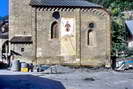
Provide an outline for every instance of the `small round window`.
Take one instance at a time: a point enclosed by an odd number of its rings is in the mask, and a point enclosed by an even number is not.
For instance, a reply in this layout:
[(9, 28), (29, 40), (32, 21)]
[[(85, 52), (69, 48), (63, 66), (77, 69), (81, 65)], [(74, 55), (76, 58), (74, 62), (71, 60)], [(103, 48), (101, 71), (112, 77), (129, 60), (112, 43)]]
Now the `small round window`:
[(94, 28), (95, 26), (95, 24), (93, 23), (89, 23), (89, 28)]
[(60, 17), (60, 13), (57, 11), (53, 13), (52, 16), (53, 17), (56, 19), (59, 19)]

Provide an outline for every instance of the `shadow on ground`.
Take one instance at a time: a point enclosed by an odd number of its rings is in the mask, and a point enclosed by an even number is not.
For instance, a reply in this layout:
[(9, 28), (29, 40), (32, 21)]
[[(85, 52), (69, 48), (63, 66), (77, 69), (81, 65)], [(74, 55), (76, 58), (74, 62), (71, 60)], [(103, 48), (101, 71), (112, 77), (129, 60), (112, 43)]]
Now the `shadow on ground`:
[(61, 82), (45, 78), (43, 78), (31, 75), (0, 75), (0, 89), (66, 89)]

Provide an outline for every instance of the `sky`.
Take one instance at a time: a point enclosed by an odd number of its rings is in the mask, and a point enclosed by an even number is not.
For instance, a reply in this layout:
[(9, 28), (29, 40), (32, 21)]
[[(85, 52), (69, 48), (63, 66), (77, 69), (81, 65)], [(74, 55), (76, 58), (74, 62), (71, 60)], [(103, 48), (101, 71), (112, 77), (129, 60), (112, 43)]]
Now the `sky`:
[(8, 15), (8, 0), (0, 0), (0, 16), (4, 16)]

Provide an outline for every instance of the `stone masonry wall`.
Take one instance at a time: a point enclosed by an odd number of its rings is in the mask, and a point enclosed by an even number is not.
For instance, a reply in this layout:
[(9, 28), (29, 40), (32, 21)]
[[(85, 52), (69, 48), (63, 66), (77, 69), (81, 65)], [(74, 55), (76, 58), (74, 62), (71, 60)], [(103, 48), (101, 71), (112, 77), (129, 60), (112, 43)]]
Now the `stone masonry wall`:
[[(52, 7), (54, 8), (46, 7), (42, 8), (32, 7), (29, 4), (30, 0), (10, 0), (9, 13), (10, 11), (9, 22), (9, 29), (10, 29), (9, 33), (9, 37), (10, 39), (15, 36), (20, 35), (31, 35), (33, 40), (33, 44), (10, 44), (10, 50), (14, 50), (20, 52), (21, 54), (20, 49), (25, 47), (26, 51), (22, 53), (22, 56), (17, 56), (14, 58), (19, 59), (24, 59), (24, 60), (39, 64), (67, 64), (74, 65), (93, 66), (110, 65), (110, 61), (111, 45), (110, 40), (111, 42), (111, 34), (110, 36), (111, 30), (110, 17), (108, 13), (103, 9), (93, 8), (60, 8)], [(57, 39), (51, 39), (51, 25), (54, 21), (58, 22), (59, 26), (61, 25), (61, 18), (73, 18), (75, 21), (75, 36), (72, 38), (76, 40), (77, 41), (73, 41), (74, 46), (76, 46), (75, 48), (76, 53), (73, 55), (62, 55), (62, 42), (66, 42), (60, 38), (61, 30), (63, 30), (59, 28), (59, 38)], [(93, 29), (92, 27), (95, 44), (93, 45), (88, 45), (87, 42), (87, 33), (89, 29), (90, 31), (89, 24), (90, 23), (94, 23), (94, 27)], [(58, 19), (53, 18), (52, 15), (54, 11), (58, 11), (60, 14), (60, 18)], [(68, 50), (72, 50), (69, 47)]]
[[(65, 64), (82, 65), (93, 66), (110, 65), (110, 55), (111, 49), (110, 44), (110, 27), (110, 18), (109, 14), (102, 9), (79, 9), (59, 8), (61, 9), (56, 8), (44, 8), (46, 9), (41, 8), (37, 10), (37, 57), (38, 63), (55, 64)], [(76, 25), (76, 55), (72, 56), (61, 56), (60, 49), (61, 51), (61, 48), (60, 39), (52, 39), (51, 41), (50, 36), (51, 32), (50, 31), (52, 22), (57, 21), (60, 25), (60, 21), (61, 19), (57, 20), (52, 17), (52, 15), (55, 10), (56, 9), (60, 12), (61, 18), (63, 17), (68, 18), (75, 18), (76, 22), (75, 21)], [(88, 46), (87, 43), (87, 32), (89, 29), (88, 25), (93, 22), (95, 25), (94, 29), (95, 35), (95, 40), (96, 42), (94, 46)], [(43, 17), (45, 16), (46, 18)]]
[[(109, 14), (102, 9), (91, 9), (87, 10), (82, 10), (81, 13), (81, 64), (84, 65), (96, 66), (96, 65), (100, 66), (98, 65), (110, 65), (107, 63), (110, 63), (110, 54), (111, 50), (109, 49), (111, 49), (110, 44), (111, 46), (110, 39), (110, 35), (111, 31), (110, 18)], [(91, 29), (94, 34), (93, 33), (94, 38), (94, 42), (95, 41), (93, 45), (88, 45), (87, 42), (87, 38), (88, 30), (89, 30)], [(94, 23), (94, 27), (92, 28), (89, 27), (89, 23)]]
[[(9, 34), (9, 40), (10, 40), (15, 36), (27, 36), (27, 35), (29, 36), (30, 35), (31, 37), (32, 33), (32, 9), (30, 5), (29, 6), (30, 0), (9, 0), (9, 31), (10, 29)], [(28, 48), (28, 52), (26, 51), (27, 52), (21, 53), (21, 52), (19, 53), (24, 55), (23, 56), (15, 57), (17, 59), (25, 59), (29, 61), (30, 60), (31, 62), (34, 57), (34, 51), (32, 45), (32, 44), (28, 46), (29, 50)], [(18, 43), (17, 47), (15, 44), (11, 45), (10, 43), (10, 50), (12, 50), (16, 49), (18, 53), (21, 49), (22, 48), (26, 48), (26, 50), (27, 50), (27, 46), (25, 43), (24, 45), (20, 44), (20, 46)]]

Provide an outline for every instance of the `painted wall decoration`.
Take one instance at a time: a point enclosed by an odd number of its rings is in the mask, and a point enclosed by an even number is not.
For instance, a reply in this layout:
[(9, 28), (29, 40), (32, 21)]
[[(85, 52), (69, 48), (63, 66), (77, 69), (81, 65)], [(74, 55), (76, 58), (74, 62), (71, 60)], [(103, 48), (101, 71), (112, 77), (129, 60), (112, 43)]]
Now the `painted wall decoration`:
[(61, 30), (60, 28), (61, 34), (61, 55), (63, 56), (67, 56), (76, 55), (76, 36), (75, 23), (75, 19), (73, 18), (62, 18), (61, 21)]
[(62, 18), (61, 21), (61, 37), (68, 36), (74, 36), (75, 34), (75, 19), (73, 18)]

